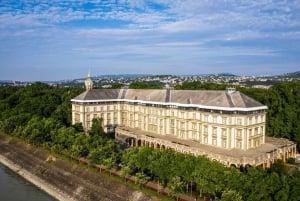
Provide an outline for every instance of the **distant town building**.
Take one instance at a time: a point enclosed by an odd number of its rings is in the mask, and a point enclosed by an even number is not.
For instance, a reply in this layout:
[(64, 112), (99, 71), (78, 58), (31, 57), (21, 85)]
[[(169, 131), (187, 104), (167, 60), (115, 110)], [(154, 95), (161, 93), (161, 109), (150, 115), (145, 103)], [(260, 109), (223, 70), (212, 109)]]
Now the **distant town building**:
[(86, 131), (90, 130), (93, 118), (103, 118), (103, 125), (108, 129), (115, 129), (116, 137), (124, 140), (132, 146), (151, 146), (159, 148), (170, 148), (180, 152), (189, 153), (196, 155), (205, 155), (213, 160), (216, 160), (228, 166), (233, 165), (237, 167), (250, 165), (251, 166), (261, 165), (268, 168), (275, 159), (285, 159), (295, 155), (296, 151), (296, 146), (293, 142), (282, 139), (277, 139), (265, 137), (265, 131), (266, 113), (267, 107), (233, 88), (222, 91), (192, 90), (173, 90), (169, 88), (158, 90), (130, 89), (93, 89), (93, 83), (89, 75), (85, 83), (86, 87), (86, 91), (71, 100), (72, 104), (72, 124), (81, 123)]

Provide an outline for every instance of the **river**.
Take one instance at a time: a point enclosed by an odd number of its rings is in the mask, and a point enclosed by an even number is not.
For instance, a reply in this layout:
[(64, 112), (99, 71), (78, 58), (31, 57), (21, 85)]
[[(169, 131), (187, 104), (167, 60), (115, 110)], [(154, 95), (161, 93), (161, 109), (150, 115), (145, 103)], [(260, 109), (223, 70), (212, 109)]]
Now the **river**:
[(40, 189), (23, 178), (0, 163), (0, 200), (7, 201), (54, 201), (56, 200), (45, 192)]

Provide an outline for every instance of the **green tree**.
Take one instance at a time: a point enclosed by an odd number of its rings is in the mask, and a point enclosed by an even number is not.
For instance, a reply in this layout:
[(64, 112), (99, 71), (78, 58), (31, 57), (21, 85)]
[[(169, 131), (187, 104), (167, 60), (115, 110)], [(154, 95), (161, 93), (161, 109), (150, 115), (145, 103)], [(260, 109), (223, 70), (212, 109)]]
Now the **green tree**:
[(103, 119), (99, 118), (94, 118), (92, 121), (92, 126), (90, 131), (89, 132), (90, 135), (99, 136), (104, 136), (105, 134), (103, 127)]
[(130, 167), (128, 166), (124, 166), (121, 168), (120, 175), (120, 176), (124, 178), (125, 182), (127, 182), (127, 177), (130, 176), (130, 175), (132, 172)]
[(167, 185), (168, 189), (170, 190), (172, 194), (176, 196), (176, 200), (178, 200), (178, 194), (183, 192), (184, 186), (185, 184), (184, 183), (179, 176), (173, 176), (175, 177), (171, 178)]
[(225, 190), (222, 194), (222, 195), (221, 199), (217, 199), (217, 200), (224, 201), (243, 201), (243, 199), (241, 195), (239, 194), (240, 193), (234, 190)]
[(137, 184), (142, 187), (143, 186), (148, 182), (150, 178), (146, 175), (140, 172), (138, 172), (137, 174), (136, 172), (135, 179), (136, 184)]
[(300, 199), (300, 171), (295, 172), (293, 175), (292, 175), (288, 177), (288, 183), (290, 188), (288, 200), (291, 201), (299, 201)]

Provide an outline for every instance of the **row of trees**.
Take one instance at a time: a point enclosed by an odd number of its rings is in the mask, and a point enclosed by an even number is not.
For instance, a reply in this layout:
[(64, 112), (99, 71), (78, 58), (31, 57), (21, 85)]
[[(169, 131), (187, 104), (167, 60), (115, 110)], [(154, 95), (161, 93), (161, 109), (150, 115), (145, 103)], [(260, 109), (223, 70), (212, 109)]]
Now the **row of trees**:
[(126, 150), (123, 156), (123, 160), (127, 163), (129, 167), (137, 167), (143, 173), (147, 173), (158, 178), (162, 186), (166, 186), (174, 193), (197, 193), (197, 195), (207, 194), (221, 200), (270, 200), (276, 200), (280, 201), (287, 200), (300, 200), (300, 183), (299, 179), (300, 173), (298, 172), (291, 176), (286, 176), (285, 166), (281, 161), (277, 161), (269, 171), (259, 168), (249, 168), (244, 173), (234, 168), (228, 168), (217, 162), (211, 161), (203, 156), (196, 157), (192, 155), (180, 153), (171, 150), (157, 149), (146, 147), (136, 147)]

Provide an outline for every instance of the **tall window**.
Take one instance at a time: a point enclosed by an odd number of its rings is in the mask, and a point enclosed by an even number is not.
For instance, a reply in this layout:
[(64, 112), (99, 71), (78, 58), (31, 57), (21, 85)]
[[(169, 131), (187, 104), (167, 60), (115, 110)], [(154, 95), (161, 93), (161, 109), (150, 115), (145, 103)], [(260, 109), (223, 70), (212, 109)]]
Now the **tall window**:
[(237, 120), (237, 125), (242, 125), (242, 120), (243, 119), (239, 118)]
[(253, 136), (253, 134), (252, 129), (247, 130), (249, 131), (249, 136)]
[(196, 123), (192, 123), (192, 128), (194, 131), (197, 127), (196, 128)]
[(215, 127), (213, 127), (213, 135), (216, 135), (217, 133), (217, 128)]
[(222, 135), (223, 137), (227, 137), (227, 130), (226, 129), (222, 129)]
[(227, 141), (226, 140), (222, 140), (222, 147), (225, 148), (227, 147)]
[(236, 148), (237, 148), (241, 149), (242, 147), (242, 142), (239, 140), (237, 140), (236, 143)]
[(194, 131), (192, 131), (192, 138), (195, 139), (197, 138), (196, 132)]
[(253, 124), (252, 123), (252, 117), (249, 117), (249, 125)]
[(213, 118), (213, 123), (217, 123), (217, 117), (215, 115)]
[(75, 113), (75, 123), (79, 123), (80, 121), (80, 114), (79, 113)]
[(185, 129), (185, 122), (181, 122), (181, 129)]
[(206, 143), (207, 145), (208, 141), (208, 137), (204, 137), (204, 143)]

